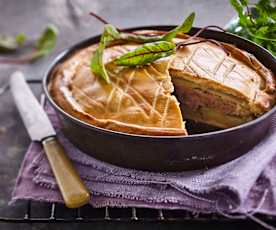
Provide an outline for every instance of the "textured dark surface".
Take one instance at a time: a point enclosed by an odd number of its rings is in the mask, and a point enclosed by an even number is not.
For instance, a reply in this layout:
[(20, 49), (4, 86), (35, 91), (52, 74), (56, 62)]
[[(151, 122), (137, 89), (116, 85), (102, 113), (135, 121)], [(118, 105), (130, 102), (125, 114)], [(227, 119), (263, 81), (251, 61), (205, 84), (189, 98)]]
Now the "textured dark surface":
[[(157, 24), (177, 24), (187, 15), (192, 11), (197, 12), (196, 26), (215, 24), (222, 26), (231, 19), (234, 13), (227, 0), (172, 0), (168, 1), (162, 0), (141, 0), (137, 1), (133, 0), (78, 0), (74, 1), (58, 0), (50, 0), (46, 1), (42, 0), (0, 0), (0, 33), (11, 34), (15, 34), (19, 32), (24, 32), (30, 36), (36, 37), (47, 23), (53, 23), (59, 27), (60, 33), (57, 48), (53, 54), (31, 65), (19, 66), (0, 65), (0, 86), (3, 86), (7, 81), (11, 72), (17, 69), (23, 69), (28, 79), (41, 78), (49, 63), (60, 51), (68, 47), (78, 41), (99, 33), (102, 27), (101, 23), (87, 15), (90, 9), (106, 18), (107, 20), (120, 27), (124, 27)], [(0, 190), (0, 215), (20, 215), (20, 209), (13, 210), (7, 206), (19, 167), (25, 151), (29, 143), (29, 139), (18, 114), (9, 92), (0, 97)], [(61, 224), (52, 225), (38, 224), (31, 225), (27, 224), (14, 224), (0, 223), (0, 229), (45, 229), (49, 230), (54, 229), (92, 229), (123, 229), (137, 229), (143, 227), (158, 229), (178, 228), (183, 227), (189, 229), (189, 224), (149, 224), (135, 223), (130, 226), (123, 224), (101, 223), (79, 225), (75, 224), (71, 225)], [(202, 229), (201, 223), (191, 225), (190, 229)], [(40, 91), (40, 87), (33, 87), (38, 96)], [(221, 229), (228, 226), (218, 224), (216, 229)], [(237, 225), (228, 228), (237, 227)], [(72, 2), (75, 6), (73, 9)]]

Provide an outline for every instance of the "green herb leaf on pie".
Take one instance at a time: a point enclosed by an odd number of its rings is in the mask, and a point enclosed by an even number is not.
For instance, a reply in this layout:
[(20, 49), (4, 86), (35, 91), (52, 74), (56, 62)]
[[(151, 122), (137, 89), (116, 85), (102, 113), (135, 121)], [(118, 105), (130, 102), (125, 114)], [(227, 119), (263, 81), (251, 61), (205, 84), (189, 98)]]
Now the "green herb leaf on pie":
[(109, 77), (105, 68), (105, 66), (103, 62), (103, 53), (106, 46), (116, 39), (118, 39), (120, 34), (115, 27), (109, 24), (108, 24), (106, 25), (105, 25), (103, 33), (102, 33), (99, 45), (95, 52), (93, 54), (90, 65), (91, 69), (92, 72), (103, 79), (105, 82), (109, 83), (110, 81)]
[(100, 43), (99, 46), (96, 51), (95, 51), (91, 60), (91, 64), (90, 64), (92, 72), (98, 76), (99, 76), (103, 79), (108, 83), (110, 82), (110, 80), (104, 65), (103, 60), (103, 54), (104, 48), (105, 48), (103, 43)]
[(126, 33), (122, 32), (120, 35), (120, 39), (132, 42), (141, 43), (148, 43), (152, 42), (161, 41), (163, 37), (158, 35), (152, 36), (148, 36), (137, 34), (130, 33)]
[(169, 41), (170, 41), (174, 38), (175, 38), (178, 33), (185, 33), (189, 32), (193, 25), (194, 20), (195, 16), (195, 13), (193, 12), (185, 19), (183, 23), (167, 33), (163, 36), (162, 35), (162, 40)]
[(176, 45), (170, 41), (175, 38), (178, 33), (187, 33), (192, 27), (195, 16), (195, 13), (191, 13), (180, 26), (178, 26), (164, 35), (148, 36), (131, 33), (123, 32), (119, 32), (114, 26), (110, 24), (106, 24), (100, 40), (99, 46), (93, 54), (91, 61), (90, 67), (92, 72), (97, 75), (103, 79), (109, 84), (110, 80), (104, 65), (103, 60), (103, 53), (105, 48), (109, 45), (115, 40), (122, 40), (139, 43), (145, 43), (145, 44), (130, 52), (121, 56), (114, 61), (117, 65), (130, 66), (136, 66), (148, 64), (157, 60), (161, 58), (169, 56), (175, 53)]
[(120, 38), (120, 33), (113, 25), (109, 24), (108, 24), (106, 25), (105, 25), (103, 33), (101, 37), (101, 43), (105, 45), (103, 46), (106, 46), (113, 41)]
[(175, 50), (176, 46), (174, 43), (166, 41), (157, 41), (159, 42), (147, 43), (145, 44), (140, 47), (136, 48), (136, 49), (125, 54), (116, 59), (115, 62), (117, 65), (130, 66), (139, 66), (151, 63), (158, 59), (166, 57), (171, 55), (175, 53)]

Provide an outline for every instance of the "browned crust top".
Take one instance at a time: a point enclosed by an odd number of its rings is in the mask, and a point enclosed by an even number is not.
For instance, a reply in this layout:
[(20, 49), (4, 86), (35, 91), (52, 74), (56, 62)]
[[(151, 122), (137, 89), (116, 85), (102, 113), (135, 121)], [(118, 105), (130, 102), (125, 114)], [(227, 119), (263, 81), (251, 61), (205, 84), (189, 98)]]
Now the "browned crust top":
[[(60, 88), (64, 83), (63, 81), (64, 76), (60, 73), (62, 72), (64, 67), (63, 63), (55, 67), (50, 80), (49, 89), (51, 95), (56, 103), (65, 111), (81, 120), (94, 125), (100, 127), (111, 130), (144, 135), (155, 135), (159, 136), (176, 135), (188, 135), (185, 129), (162, 127), (144, 127), (140, 125), (129, 124), (114, 120), (110, 120), (108, 119), (99, 121), (98, 119), (87, 115), (85, 113), (81, 113), (74, 109), (65, 96), (61, 93)], [(258, 105), (265, 111), (269, 110), (275, 102), (276, 85), (275, 81), (275, 77), (272, 72), (268, 69), (261, 63), (251, 54), (245, 51), (241, 50), (235, 46), (230, 44), (225, 43), (221, 43), (224, 48), (229, 52), (231, 56), (241, 61), (254, 70), (261, 76), (265, 83), (265, 86), (261, 89), (259, 94), (257, 95), (258, 99)], [(165, 32), (159, 31), (138, 31), (139, 33), (144, 34), (162, 34)], [(190, 37), (187, 35), (178, 36), (179, 39), (187, 39)], [(77, 55), (79, 53), (77, 51), (73, 56)], [(196, 40), (200, 40), (202, 38), (195, 38)]]

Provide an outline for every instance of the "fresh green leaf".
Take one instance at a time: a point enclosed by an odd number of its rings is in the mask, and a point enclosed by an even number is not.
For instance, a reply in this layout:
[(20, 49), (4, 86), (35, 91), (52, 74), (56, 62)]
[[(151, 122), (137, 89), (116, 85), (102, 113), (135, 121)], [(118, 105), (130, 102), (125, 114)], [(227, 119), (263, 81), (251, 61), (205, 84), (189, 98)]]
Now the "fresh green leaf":
[(247, 6), (249, 2), (247, 1), (249, 0), (240, 0), (241, 5), (243, 6)]
[[(141, 43), (149, 43), (143, 46), (138, 48), (137, 54), (141, 55), (138, 57), (132, 57), (131, 59), (128, 55), (126, 60), (123, 55), (120, 60), (119, 58), (116, 63), (122, 65), (129, 65), (133, 66), (138, 65), (143, 65), (154, 61), (163, 57), (169, 56), (174, 53), (175, 44), (167, 42), (161, 40), (167, 39), (171, 39), (176, 36), (177, 33), (182, 32), (184, 33), (189, 31), (192, 25), (194, 18), (194, 13), (188, 17), (182, 25), (169, 32), (167, 36), (147, 36), (128, 33), (122, 32), (120, 33), (115, 27), (110, 24), (105, 25), (100, 41), (99, 46), (92, 56), (90, 67), (92, 72), (102, 78), (108, 83), (110, 82), (109, 77), (104, 65), (103, 60), (103, 53), (106, 46), (107, 46), (115, 40), (119, 39)], [(147, 50), (152, 52), (151, 54), (147, 53), (142, 54), (143, 50)], [(155, 43), (150, 43), (151, 42), (157, 42)]]
[(109, 24), (105, 25), (103, 33), (102, 33), (99, 45), (95, 52), (93, 54), (90, 65), (91, 69), (92, 72), (103, 79), (108, 83), (110, 82), (110, 80), (104, 65), (103, 60), (103, 53), (106, 46), (116, 39), (119, 39), (119, 33), (114, 26), (113, 26)]
[(250, 34), (251, 36), (261, 40), (271, 41), (272, 42), (276, 42), (276, 38), (272, 38), (271, 36), (268, 37), (265, 35), (269, 34), (270, 28), (268, 26), (264, 26), (260, 28), (254, 33), (256, 34)]
[(177, 34), (178, 33), (188, 33), (191, 28), (195, 17), (195, 13), (191, 13), (185, 20), (182, 24), (182, 25), (178, 26), (164, 35), (160, 36), (161, 35), (149, 36), (142, 35), (131, 33), (123, 32), (119, 32), (113, 25), (109, 24), (105, 25), (103, 33), (100, 41), (105, 47), (115, 40), (122, 40), (139, 43), (148, 43), (160, 41), (171, 41)]
[(14, 37), (9, 36), (5, 35), (0, 35), (0, 51), (5, 52), (11, 51), (15, 51), (18, 47), (18, 44), (14, 38)]
[(106, 46), (113, 41), (120, 38), (120, 34), (116, 28), (112, 25), (110, 24), (106, 24), (108, 25), (105, 25), (103, 33), (101, 37), (101, 42)]
[(18, 45), (20, 46), (24, 44), (27, 38), (25, 34), (24, 33), (20, 33), (18, 34), (17, 34), (15, 39)]
[[(19, 57), (14, 58), (2, 59), (2, 61), (6, 63), (17, 64), (23, 64), (32, 62), (38, 59), (47, 55), (55, 48), (57, 37), (58, 31), (56, 27), (52, 25), (49, 25), (43, 32), (36, 42), (33, 45), (35, 49), (33, 51), (23, 55)], [(27, 39), (25, 34), (21, 33), (19, 33), (16, 37), (4, 36), (0, 36), (0, 51), (4, 50), (13, 51), (20, 47), (24, 45), (26, 40)]]
[(36, 49), (36, 51), (33, 55), (33, 60), (35, 60), (44, 56), (48, 55), (55, 47), (57, 39), (58, 30), (55, 26), (51, 25), (49, 25), (43, 32), (37, 41), (35, 45)]
[(152, 36), (148, 36), (136, 34), (122, 32), (119, 34), (119, 38), (123, 40), (125, 40), (140, 43), (147, 43), (161, 41), (170, 41), (174, 38), (176, 37), (177, 33), (185, 33), (189, 32), (192, 27), (195, 16), (195, 13), (193, 12), (185, 19), (183, 23), (172, 30), (161, 36), (159, 35)]
[[(56, 43), (57, 37), (57, 29), (55, 26), (51, 25), (44, 30), (42, 34), (36, 42), (35, 46), (36, 50), (30, 55), (28, 55), (28, 58), (33, 59), (29, 61), (32, 61), (48, 54), (54, 49)], [(20, 33), (15, 37), (4, 35), (0, 35), (0, 51), (14, 51), (16, 50), (25, 43), (26, 39), (27, 39), (25, 34), (21, 33)]]
[(244, 7), (240, 2), (239, 0), (230, 0), (231, 5), (232, 5), (237, 12), (239, 16), (240, 20), (240, 22), (243, 26), (244, 25), (248, 24), (248, 20), (249, 21), (244, 11)]
[(271, 16), (275, 21), (276, 19), (276, 8), (275, 10), (276, 5), (276, 1), (274, 0), (260, 0), (256, 5), (255, 3), (255, 7), (256, 7), (264, 13)]
[(276, 56), (276, 43), (272, 44), (274, 43), (268, 43), (266, 46), (266, 47), (270, 52)]
[(26, 39), (26, 37), (22, 32), (15, 37), (6, 35), (0, 35), (0, 51), (4, 52), (8, 52), (15, 51), (23, 45)]
[(148, 36), (136, 34), (128, 33), (121, 32), (123, 33), (120, 33), (120, 39), (132, 42), (141, 43), (146, 43), (160, 41), (164, 38), (163, 37), (158, 35), (154, 36)]
[(240, 0), (230, 0), (231, 5), (232, 5), (239, 15), (241, 17), (242, 16), (243, 17), (244, 16), (243, 7), (239, 1)]
[(94, 53), (91, 62), (91, 69), (93, 73), (101, 77), (108, 83), (110, 82), (110, 80), (106, 70), (103, 62), (103, 58), (104, 44), (102, 43), (100, 43), (98, 48)]
[(117, 65), (130, 66), (135, 66), (144, 65), (155, 61), (161, 58), (169, 56), (175, 53), (175, 50), (176, 46), (174, 43), (165, 41), (160, 41), (158, 42), (148, 43), (141, 46), (136, 49), (125, 54), (116, 59), (115, 62)]
[(193, 12), (185, 19), (183, 23), (167, 33), (163, 36), (162, 40), (169, 41), (176, 37), (177, 33), (185, 33), (189, 32), (193, 25), (194, 20), (195, 16), (195, 13)]
[[(246, 1), (230, 0), (231, 3), (238, 13), (239, 19), (237, 23), (229, 28), (229, 31), (237, 34), (251, 40), (269, 50), (272, 54), (276, 56), (276, 51), (275, 53), (276, 47), (276, 0), (261, 0), (254, 4), (250, 4)], [(249, 7), (249, 12), (245, 8)]]

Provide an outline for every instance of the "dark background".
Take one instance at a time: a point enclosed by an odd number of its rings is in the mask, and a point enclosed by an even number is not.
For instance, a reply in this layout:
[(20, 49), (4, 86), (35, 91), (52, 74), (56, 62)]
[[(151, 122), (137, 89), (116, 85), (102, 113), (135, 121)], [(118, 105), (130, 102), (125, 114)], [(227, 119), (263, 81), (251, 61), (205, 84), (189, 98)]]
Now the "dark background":
[[(13, 66), (0, 64), (0, 87), (4, 85), (8, 82), (9, 76), (14, 70), (19, 69), (23, 70), (28, 79), (41, 79), (48, 65), (60, 51), (87, 37), (95, 35), (101, 32), (102, 24), (87, 14), (90, 10), (100, 15), (113, 24), (121, 28), (126, 27), (146, 25), (169, 24), (178, 24), (192, 11), (196, 12), (195, 26), (215, 25), (224, 26), (235, 14), (232, 8), (227, 0), (74, 0), (0, 0), (0, 33), (13, 35), (22, 32), (26, 33), (30, 37), (36, 38), (48, 23), (54, 23), (59, 29), (60, 33), (58, 39), (58, 43), (55, 52), (48, 57), (41, 60), (33, 64), (21, 66)], [(11, 193), (20, 164), (30, 140), (21, 121), (11, 97), (10, 92), (7, 92), (0, 97), (0, 216), (20, 216), (21, 213), (20, 208), (12, 209), (7, 205), (10, 199)], [(129, 225), (121, 223), (107, 223), (77, 224), (18, 224), (0, 223), (0, 229), (45, 229), (49, 230), (54, 229), (134, 229), (142, 228), (161, 229), (197, 229), (208, 228), (207, 224), (197, 223), (182, 222), (180, 223), (134, 223)], [(239, 227), (245, 229), (245, 224), (229, 225), (222, 223), (218, 223), (209, 229), (231, 229)], [(32, 87), (38, 96), (41, 91), (40, 86)], [(257, 226), (253, 225), (249, 229), (253, 229)]]

